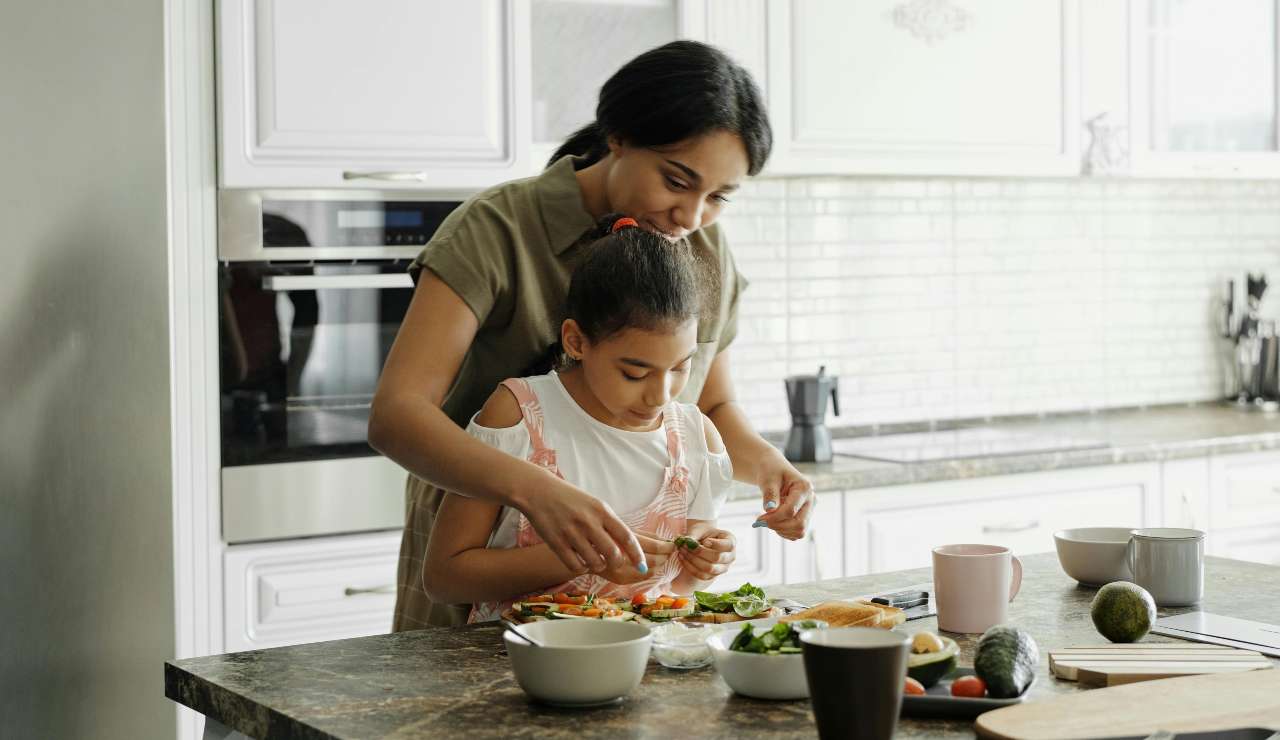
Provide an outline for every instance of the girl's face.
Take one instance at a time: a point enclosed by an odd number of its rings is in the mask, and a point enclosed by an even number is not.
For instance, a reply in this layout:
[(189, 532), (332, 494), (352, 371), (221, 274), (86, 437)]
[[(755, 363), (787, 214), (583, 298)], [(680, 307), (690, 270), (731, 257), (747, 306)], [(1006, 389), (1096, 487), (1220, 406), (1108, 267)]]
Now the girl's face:
[(562, 327), (562, 342), (569, 355), (578, 360), (582, 378), (591, 398), (579, 398), (594, 417), (612, 426), (631, 431), (647, 431), (657, 428), (663, 407), (680, 393), (688, 381), (693, 356), (697, 348), (697, 321), (692, 319), (678, 326), (652, 330), (628, 327), (597, 343), (592, 344), (570, 318)]
[(609, 145), (613, 159), (605, 180), (605, 193), (610, 211), (619, 212), (636, 219), (644, 229), (665, 235), (674, 241), (714, 222), (748, 172), (748, 158), (745, 146), (738, 134), (718, 130), (677, 143), (661, 147), (633, 147), (619, 140), (611, 140)]

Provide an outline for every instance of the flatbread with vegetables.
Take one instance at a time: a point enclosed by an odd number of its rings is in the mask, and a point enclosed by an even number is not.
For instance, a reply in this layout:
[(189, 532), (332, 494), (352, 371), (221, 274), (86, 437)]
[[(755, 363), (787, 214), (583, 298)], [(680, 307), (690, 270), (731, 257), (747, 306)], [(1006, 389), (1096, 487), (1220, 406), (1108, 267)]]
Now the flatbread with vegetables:
[(700, 621), (722, 623), (775, 616), (776, 612), (770, 603), (763, 589), (747, 583), (737, 590), (721, 594), (698, 591), (694, 594), (698, 607), (697, 613), (687, 621)]
[(611, 599), (588, 594), (574, 594), (558, 593), (533, 596), (513, 604), (511, 610), (502, 616), (519, 623), (560, 618), (580, 618), (625, 621), (634, 619), (637, 615), (629, 608), (629, 604), (615, 602)]
[(664, 594), (654, 599), (648, 599), (642, 594), (637, 594), (630, 602), (629, 607), (642, 618), (652, 621), (667, 621), (672, 619), (689, 617), (696, 612), (696, 604), (688, 597), (684, 597)]

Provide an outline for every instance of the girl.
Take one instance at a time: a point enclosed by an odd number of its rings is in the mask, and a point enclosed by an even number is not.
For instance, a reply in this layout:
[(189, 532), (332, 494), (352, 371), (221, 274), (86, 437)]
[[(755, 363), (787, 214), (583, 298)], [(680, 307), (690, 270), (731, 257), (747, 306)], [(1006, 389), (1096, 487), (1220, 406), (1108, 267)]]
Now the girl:
[[(581, 575), (661, 556), (651, 541), (640, 539), (595, 494), (480, 442), (462, 431), (501, 380), (523, 373), (560, 335), (559, 317), (583, 235), (606, 213), (621, 212), (635, 219), (642, 229), (684, 241), (718, 276), (719, 291), (698, 319), (697, 344), (680, 400), (696, 403), (720, 431), (738, 479), (761, 488), (762, 523), (788, 539), (802, 538), (812, 512), (813, 492), (807, 480), (773, 447), (754, 432), (734, 400), (727, 349), (735, 335), (738, 300), (745, 286), (715, 221), (741, 182), (762, 169), (771, 148), (771, 133), (759, 91), (746, 72), (714, 47), (682, 40), (645, 52), (614, 74), (601, 89), (596, 121), (570, 137), (540, 176), (497, 186), (470, 199), (449, 216), (409, 270), (416, 283), (413, 299), (383, 370), (370, 414), (369, 444), (409, 471), (406, 489), (407, 519), (401, 547), (394, 631), (462, 623), (471, 607), (432, 601), (424, 591), (421, 574), (443, 489), (520, 511), (565, 568)], [(725, 572), (734, 557), (730, 550), (706, 566), (705, 578)]]
[(533, 592), (587, 593), (623, 599), (666, 592), (689, 594), (709, 583), (684, 566), (691, 557), (711, 561), (734, 543), (711, 532), (694, 552), (672, 546), (673, 538), (714, 526), (719, 499), (732, 480), (729, 460), (714, 426), (694, 405), (674, 401), (686, 383), (697, 347), (697, 319), (702, 310), (700, 287), (709, 282), (687, 242), (671, 242), (638, 227), (634, 219), (609, 215), (601, 224), (581, 263), (572, 274), (560, 344), (551, 351), (563, 357), (561, 372), (503, 381), (466, 429), (471, 436), (520, 459), (525, 459), (597, 496), (645, 541), (652, 555), (644, 563), (608, 567), (597, 574), (578, 574), (564, 566), (519, 511), (472, 498), (447, 494), (439, 510), (423, 573), (426, 592), (435, 601), (475, 603), (469, 621), (495, 620), (519, 596)]

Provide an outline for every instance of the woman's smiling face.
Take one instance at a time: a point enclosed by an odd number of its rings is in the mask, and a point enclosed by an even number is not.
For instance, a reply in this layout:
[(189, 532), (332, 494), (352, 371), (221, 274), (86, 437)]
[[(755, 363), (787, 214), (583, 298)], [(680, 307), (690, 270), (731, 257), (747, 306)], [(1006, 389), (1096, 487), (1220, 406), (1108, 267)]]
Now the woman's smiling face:
[(723, 130), (718, 130), (673, 144), (659, 147), (635, 147), (616, 139), (610, 140), (610, 152), (613, 158), (605, 182), (605, 193), (610, 211), (622, 213), (636, 219), (644, 229), (663, 234), (674, 241), (714, 222), (747, 174), (749, 163), (745, 146), (739, 135)]

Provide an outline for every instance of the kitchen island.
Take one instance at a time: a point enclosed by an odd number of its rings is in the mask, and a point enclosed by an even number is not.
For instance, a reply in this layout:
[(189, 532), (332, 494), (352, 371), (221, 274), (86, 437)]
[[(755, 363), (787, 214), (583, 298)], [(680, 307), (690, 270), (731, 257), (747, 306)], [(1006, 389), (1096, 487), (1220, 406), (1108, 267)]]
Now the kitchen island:
[[(669, 670), (652, 661), (638, 690), (618, 705), (590, 710), (560, 710), (529, 701), (514, 680), (497, 625), (434, 629), (173, 661), (165, 664), (165, 696), (213, 719), (211, 736), (223, 737), (227, 728), (255, 738), (601, 737), (817, 737), (808, 701), (770, 702), (734, 696), (711, 667), (692, 671)], [(1030, 631), (1040, 647), (1041, 659), (1029, 702), (1086, 689), (1049, 676), (1047, 651), (1061, 647), (1104, 644), (1088, 617), (1094, 589), (1079, 586), (1062, 572), (1053, 553), (1025, 556), (1023, 589), (1010, 607), (1010, 622)], [(1280, 610), (1280, 567), (1210, 557), (1206, 559), (1205, 599), (1198, 608), (1215, 613), (1274, 623)], [(807, 603), (891, 590), (931, 580), (928, 568), (768, 588), (770, 594)], [(972, 720), (902, 719), (897, 737), (973, 737)], [(978, 636), (953, 635), (961, 646), (960, 665), (971, 665)], [(935, 617), (907, 622), (907, 631), (937, 630)], [(1194, 608), (1160, 609), (1160, 616), (1184, 613)], [(1147, 642), (1175, 642), (1171, 638), (1149, 635)]]

